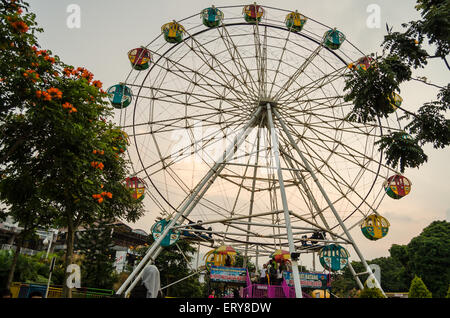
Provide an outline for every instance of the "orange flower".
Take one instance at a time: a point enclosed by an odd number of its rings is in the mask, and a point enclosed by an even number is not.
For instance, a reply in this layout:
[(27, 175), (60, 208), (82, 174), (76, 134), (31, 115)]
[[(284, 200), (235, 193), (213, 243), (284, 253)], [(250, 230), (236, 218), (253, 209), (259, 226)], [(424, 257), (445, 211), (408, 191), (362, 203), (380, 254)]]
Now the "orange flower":
[(106, 195), (110, 200), (112, 197), (112, 193), (108, 192), (107, 191)]
[(64, 108), (73, 108), (73, 105), (68, 102), (66, 102), (61, 106)]
[(47, 61), (50, 61), (53, 65), (55, 62), (55, 58), (51, 57), (47, 55), (43, 58)]
[(95, 154), (97, 153), (97, 150), (93, 150), (92, 153)]
[(97, 88), (99, 89), (102, 88), (102, 82), (97, 80), (93, 82), (92, 85)]
[(44, 100), (47, 101), (51, 101), (52, 99), (52, 97), (46, 92), (42, 92), (43, 97), (44, 95)]
[(11, 25), (16, 31), (24, 33), (28, 31), (29, 27), (28, 26), (25, 22), (21, 21), (15, 21), (17, 22), (12, 22)]
[(74, 68), (64, 68), (63, 73), (64, 71), (64, 74), (68, 77), (72, 75), (73, 75), (74, 70), (72, 69)]
[(101, 203), (105, 200), (103, 198), (99, 198), (98, 201), (98, 203)]
[(56, 98), (61, 99), (62, 97), (62, 92), (58, 89), (53, 87), (47, 90), (47, 92), (53, 97), (51, 98)]

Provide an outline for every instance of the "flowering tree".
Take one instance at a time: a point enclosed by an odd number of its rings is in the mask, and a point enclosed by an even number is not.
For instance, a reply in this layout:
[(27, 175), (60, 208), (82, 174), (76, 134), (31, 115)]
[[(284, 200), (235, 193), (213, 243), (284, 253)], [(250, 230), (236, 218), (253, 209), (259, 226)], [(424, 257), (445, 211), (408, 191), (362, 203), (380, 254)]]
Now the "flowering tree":
[[(33, 177), (32, 198), (38, 198), (52, 207), (51, 223), (67, 229), (65, 266), (72, 264), (74, 236), (79, 226), (92, 223), (99, 219), (124, 218), (128, 221), (135, 221), (143, 214), (142, 203), (134, 200), (123, 182), (128, 175), (128, 164), (119, 150), (124, 148), (126, 142), (117, 127), (106, 119), (111, 115), (112, 109), (105, 100), (106, 94), (102, 89), (102, 82), (94, 80), (94, 75), (82, 67), (76, 68), (64, 64), (49, 51), (39, 50), (34, 33), (40, 31), (36, 26), (33, 13), (22, 15), (28, 4), (19, 1), (3, 1), (0, 11), (6, 17), (2, 26), (2, 36), (11, 44), (2, 51), (0, 73), (2, 89), (0, 96), (0, 128), (2, 132), (2, 143), (0, 147), (1, 171), (4, 187), (13, 182), (20, 183), (26, 173), (20, 168), (24, 163), (28, 167), (27, 174)], [(3, 200), (10, 205), (18, 204), (7, 196)], [(71, 297), (71, 290), (65, 285), (64, 296)], [(20, 220), (25, 213), (19, 213), (13, 216)]]

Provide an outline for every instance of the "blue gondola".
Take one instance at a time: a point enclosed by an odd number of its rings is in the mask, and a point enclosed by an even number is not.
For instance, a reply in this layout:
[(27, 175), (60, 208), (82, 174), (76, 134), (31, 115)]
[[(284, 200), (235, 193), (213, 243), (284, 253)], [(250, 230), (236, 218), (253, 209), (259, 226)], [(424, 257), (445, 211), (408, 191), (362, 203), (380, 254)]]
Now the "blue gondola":
[(329, 48), (333, 50), (335, 50), (339, 49), (342, 44), (345, 40), (346, 39), (344, 34), (336, 29), (331, 29), (324, 34), (324, 45)]
[(109, 97), (109, 99), (113, 107), (119, 109), (125, 108), (131, 104), (132, 98), (132, 93), (130, 88), (123, 84), (118, 84), (111, 87), (107, 90), (107, 93)]
[(210, 27), (210, 28), (219, 26), (222, 21), (224, 17), (224, 15), (222, 11), (212, 6), (213, 7), (206, 8), (202, 10), (201, 15), (202, 21), (205, 26)]

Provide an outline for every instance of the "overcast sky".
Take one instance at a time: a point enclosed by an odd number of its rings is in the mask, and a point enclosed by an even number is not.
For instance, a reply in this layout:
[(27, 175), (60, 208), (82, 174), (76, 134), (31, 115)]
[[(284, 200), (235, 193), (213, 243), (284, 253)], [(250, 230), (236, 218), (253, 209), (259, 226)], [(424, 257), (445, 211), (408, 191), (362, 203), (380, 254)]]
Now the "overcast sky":
[[(125, 79), (130, 69), (126, 54), (132, 48), (147, 44), (159, 35), (161, 25), (169, 21), (190, 16), (211, 5), (211, 1), (195, 0), (135, 1), (107, 0), (28, 0), (32, 11), (36, 13), (39, 25), (44, 28), (44, 33), (38, 36), (42, 48), (49, 49), (67, 64), (85, 67), (94, 73), (96, 79), (101, 80), (106, 88)], [(435, 150), (428, 146), (424, 148), (429, 157), (428, 162), (419, 169), (407, 169), (406, 174), (413, 184), (411, 194), (401, 200), (385, 199), (381, 206), (382, 214), (389, 219), (391, 226), (388, 236), (376, 242), (369, 241), (354, 229), (352, 234), (367, 259), (389, 255), (388, 250), (392, 244), (406, 244), (426, 226), (434, 220), (450, 219), (450, 175), (448, 167), (450, 156), (449, 149)], [(273, 1), (258, 1), (258, 4), (292, 10), (298, 9), (302, 13), (326, 24), (335, 26), (346, 34), (347, 38), (361, 50), (366, 53), (379, 52), (387, 23), (397, 30), (401, 29), (401, 23), (420, 18), (414, 7), (416, 1), (406, 0), (391, 1), (361, 0), (329, 0), (301, 1), (275, 0)], [(433, 99), (437, 93), (436, 89), (417, 83), (403, 85), (401, 94), (406, 108), (414, 110), (424, 103)], [(449, 80), (448, 72), (440, 61), (433, 59), (426, 68), (415, 73), (439, 85), (445, 85)], [(70, 4), (77, 4), (81, 10), (80, 28), (69, 28), (67, 24), (67, 9)], [(380, 9), (380, 28), (368, 27), (367, 20), (371, 13), (366, 10), (375, 3)], [(132, 227), (149, 230), (156, 215), (149, 214)], [(224, 1), (214, 5), (241, 5), (243, 1)]]

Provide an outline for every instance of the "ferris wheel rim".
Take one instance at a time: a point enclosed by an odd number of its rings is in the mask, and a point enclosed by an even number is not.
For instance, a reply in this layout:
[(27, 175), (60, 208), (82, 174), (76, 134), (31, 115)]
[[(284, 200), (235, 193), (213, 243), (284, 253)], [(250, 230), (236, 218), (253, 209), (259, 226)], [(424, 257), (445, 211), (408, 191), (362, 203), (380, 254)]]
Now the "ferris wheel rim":
[[(158, 60), (151, 67), (142, 81), (143, 84), (147, 78), (159, 60), (160, 60), (168, 54), (180, 44), (182, 44), (190, 39), (210, 30), (219, 28), (245, 25), (246, 27), (250, 24), (244, 22), (224, 24), (214, 28), (206, 28), (186, 37), (181, 43), (177, 43), (169, 47), (165, 52), (161, 54)], [(323, 45), (322, 43), (311, 37), (300, 32), (292, 32), (287, 28), (275, 25), (264, 23), (258, 23), (258, 25), (281, 30), (300, 35), (300, 36), (319, 45)], [(150, 176), (145, 168), (144, 171), (150, 183), (157, 192), (160, 198), (162, 198), (174, 212), (178, 212), (178, 209), (173, 206), (171, 202), (163, 195), (158, 187), (154, 183), (151, 176)], [(366, 196), (359, 206), (361, 206), (369, 195), (373, 188), (379, 175), (383, 154), (381, 151), (377, 173), (375, 176), (370, 189), (367, 193)], [(136, 99), (134, 104), (133, 113), (133, 137), (136, 145), (137, 143), (135, 131), (136, 115), (136, 110), (138, 99)], [(346, 66), (347, 64), (343, 58), (333, 50), (326, 47), (324, 47)], [(138, 147), (136, 147), (138, 158), (143, 168), (145, 166)], [(382, 133), (383, 126), (381, 125), (380, 118), (378, 118), (378, 125)], [(140, 85), (137, 96), (139, 96), (143, 85)], [(355, 213), (358, 209), (358, 207), (351, 213)], [(350, 214), (347, 218), (351, 216)], [(179, 21), (186, 20), (184, 19)]]

